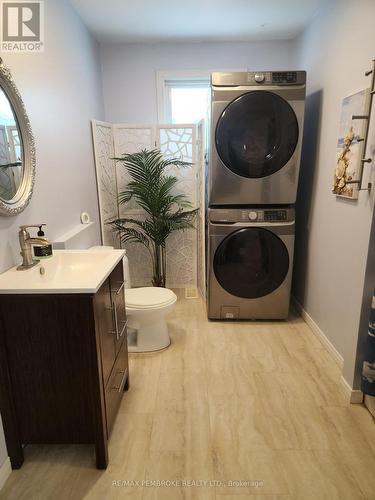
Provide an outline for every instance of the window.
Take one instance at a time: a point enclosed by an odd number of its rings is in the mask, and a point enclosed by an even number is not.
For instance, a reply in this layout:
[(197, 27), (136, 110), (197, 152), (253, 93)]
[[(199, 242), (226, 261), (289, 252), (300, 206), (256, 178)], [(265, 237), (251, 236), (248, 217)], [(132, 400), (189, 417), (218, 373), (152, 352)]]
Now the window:
[(209, 107), (210, 89), (208, 83), (200, 82), (178, 81), (168, 81), (166, 84), (166, 94), (167, 98), (166, 107), (167, 121), (171, 123), (196, 123), (203, 119), (207, 119)]
[(210, 98), (210, 71), (198, 71), (194, 72), (186, 71), (178, 71), (176, 72), (158, 72), (157, 77), (158, 103), (158, 115), (160, 123), (198, 123), (203, 117), (206, 121), (206, 127), (208, 124)]

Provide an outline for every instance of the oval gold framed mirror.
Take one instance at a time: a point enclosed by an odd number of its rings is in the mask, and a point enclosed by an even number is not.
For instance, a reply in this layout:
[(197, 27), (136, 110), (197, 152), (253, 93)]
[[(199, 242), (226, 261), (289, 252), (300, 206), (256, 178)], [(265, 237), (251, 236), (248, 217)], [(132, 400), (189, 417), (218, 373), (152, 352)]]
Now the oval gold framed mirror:
[(12, 78), (10, 71), (0, 58), (0, 215), (10, 216), (16, 215), (24, 210), (31, 199), (35, 178), (35, 144), (29, 120), (20, 94)]

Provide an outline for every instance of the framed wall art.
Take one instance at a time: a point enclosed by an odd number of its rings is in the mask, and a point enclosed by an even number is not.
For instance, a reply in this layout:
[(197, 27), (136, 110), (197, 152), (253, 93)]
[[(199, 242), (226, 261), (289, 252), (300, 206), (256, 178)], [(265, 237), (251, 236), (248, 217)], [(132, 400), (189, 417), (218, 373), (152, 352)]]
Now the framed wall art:
[[(369, 97), (370, 95), (369, 88), (361, 91), (344, 98), (342, 102), (337, 148), (336, 161), (332, 191), (335, 195), (351, 199), (357, 199), (360, 187), (359, 183), (361, 176), (363, 165), (362, 161), (364, 153), (364, 139), (368, 122), (367, 118), (369, 111)], [(352, 116), (356, 116), (355, 120)]]

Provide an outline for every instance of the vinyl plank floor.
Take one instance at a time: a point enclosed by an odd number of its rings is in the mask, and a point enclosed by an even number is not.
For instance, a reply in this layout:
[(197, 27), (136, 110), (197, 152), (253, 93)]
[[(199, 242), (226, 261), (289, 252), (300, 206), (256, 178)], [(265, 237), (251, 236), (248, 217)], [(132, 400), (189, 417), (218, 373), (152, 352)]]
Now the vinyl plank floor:
[(206, 319), (204, 303), (199, 299), (185, 299), (179, 290), (179, 300), (168, 320), (172, 343), (170, 347), (160, 352), (147, 354), (130, 354), (130, 390), (124, 396), (109, 444), (110, 464), (105, 472), (94, 469), (94, 452), (91, 446), (28, 446), (25, 451), (26, 459), (22, 469), (12, 472), (0, 495), (3, 499), (32, 500), (108, 500), (126, 498), (137, 500), (263, 500), (310, 500), (375, 499), (375, 421), (362, 405), (349, 405), (340, 386), (340, 369), (303, 320), (292, 312), (287, 322), (211, 322)]

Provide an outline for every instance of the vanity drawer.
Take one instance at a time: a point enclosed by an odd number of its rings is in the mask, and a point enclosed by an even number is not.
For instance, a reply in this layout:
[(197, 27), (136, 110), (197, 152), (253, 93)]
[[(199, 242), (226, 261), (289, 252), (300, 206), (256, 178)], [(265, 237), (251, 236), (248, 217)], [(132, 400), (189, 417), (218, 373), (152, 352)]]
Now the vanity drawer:
[(106, 418), (107, 428), (107, 435), (109, 436), (118, 410), (124, 390), (127, 385), (128, 373), (128, 361), (127, 342), (123, 342), (109, 379), (105, 389)]

